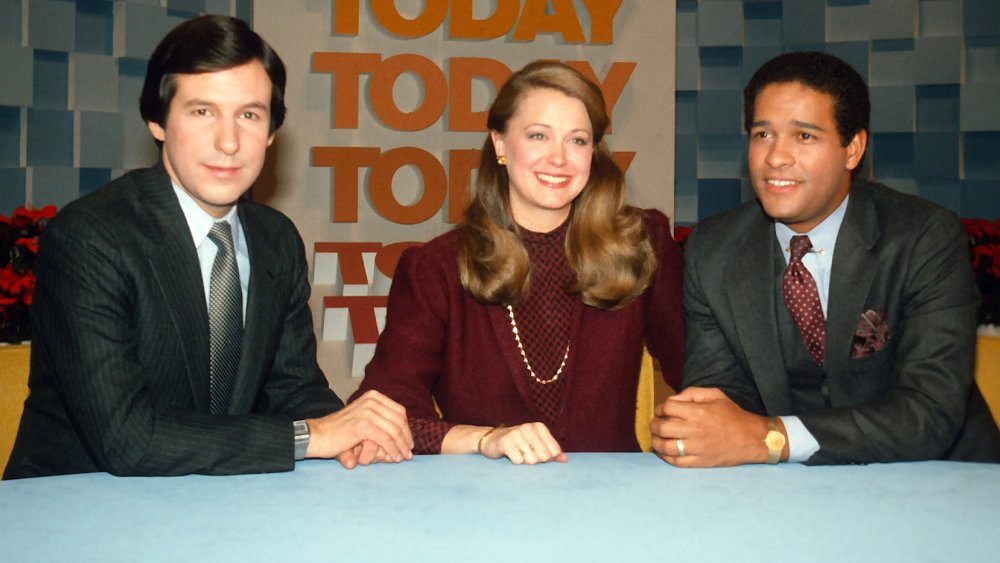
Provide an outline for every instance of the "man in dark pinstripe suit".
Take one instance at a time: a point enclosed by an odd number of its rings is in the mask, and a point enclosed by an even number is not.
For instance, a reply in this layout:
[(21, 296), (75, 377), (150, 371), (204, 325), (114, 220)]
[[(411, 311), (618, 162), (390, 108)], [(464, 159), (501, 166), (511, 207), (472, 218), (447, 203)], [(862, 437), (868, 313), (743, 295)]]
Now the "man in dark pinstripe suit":
[[(161, 150), (161, 161), (149, 169), (133, 171), (67, 206), (50, 224), (41, 240), (34, 302), (30, 392), (4, 479), (94, 471), (125, 475), (228, 474), (292, 470), (295, 460), (307, 457), (337, 458), (347, 468), (376, 461), (401, 461), (411, 456), (412, 441), (403, 407), (375, 392), (346, 407), (331, 390), (317, 363), (304, 246), (292, 222), (275, 210), (241, 199), (259, 174), (266, 151), (284, 117), (285, 67), (272, 48), (243, 22), (223, 16), (204, 16), (185, 22), (169, 33), (155, 50), (149, 63), (140, 110)], [(207, 234), (216, 222), (228, 222), (238, 271), (231, 272), (242, 290), (243, 332), (236, 375), (224, 412), (210, 412), (208, 289), (217, 247)]]

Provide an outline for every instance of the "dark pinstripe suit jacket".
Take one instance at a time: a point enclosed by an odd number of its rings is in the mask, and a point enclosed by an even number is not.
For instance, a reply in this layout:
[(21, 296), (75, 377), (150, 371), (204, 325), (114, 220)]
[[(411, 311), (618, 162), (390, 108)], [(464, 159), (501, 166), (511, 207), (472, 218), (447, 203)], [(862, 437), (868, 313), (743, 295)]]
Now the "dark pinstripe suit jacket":
[[(857, 180), (852, 186), (846, 213), (837, 238), (830, 282), (824, 367), (831, 408), (796, 413), (778, 335), (775, 289), (778, 274), (774, 267), (777, 248), (774, 226), (756, 200), (698, 224), (686, 247), (685, 310), (687, 341), (684, 386), (718, 387), (745, 409), (763, 415), (798, 415), (820, 445), (809, 464), (876, 462), (941, 458), (1000, 462), (1000, 434), (972, 377), (975, 345), (975, 313), (980, 299), (972, 278), (966, 236), (954, 214), (934, 204), (872, 183)], [(864, 357), (851, 357), (852, 344), (861, 314), (869, 310), (883, 311), (892, 335), (883, 349)]]
[(317, 364), (303, 244), (291, 221), (275, 210), (250, 202), (240, 202), (238, 211), (247, 240), (251, 266), (242, 360), (228, 416), (210, 416), (208, 402), (208, 325), (203, 284), (190, 232), (162, 164), (135, 171), (72, 203), (53, 220), (42, 236), (37, 264), (38, 283), (34, 299), (30, 391), (5, 478), (98, 471), (127, 475), (225, 474), (280, 471), (293, 469), (292, 419), (324, 415), (342, 407)]

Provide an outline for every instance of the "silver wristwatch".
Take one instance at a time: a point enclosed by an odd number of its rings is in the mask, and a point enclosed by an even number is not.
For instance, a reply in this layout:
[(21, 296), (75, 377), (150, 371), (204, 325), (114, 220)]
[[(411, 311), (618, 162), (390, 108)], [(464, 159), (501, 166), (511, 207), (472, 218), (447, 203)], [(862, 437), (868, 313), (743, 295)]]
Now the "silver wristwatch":
[(293, 422), (294, 442), (294, 459), (297, 461), (305, 459), (309, 444), (310, 438), (310, 430), (308, 424), (305, 420), (298, 420)]

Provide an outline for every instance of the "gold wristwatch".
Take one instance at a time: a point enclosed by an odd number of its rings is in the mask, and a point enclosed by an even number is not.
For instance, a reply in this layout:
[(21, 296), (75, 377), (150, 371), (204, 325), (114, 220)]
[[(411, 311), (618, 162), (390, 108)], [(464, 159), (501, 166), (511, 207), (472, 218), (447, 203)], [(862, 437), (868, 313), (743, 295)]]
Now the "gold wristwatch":
[(766, 463), (771, 464), (777, 464), (780, 460), (782, 452), (786, 442), (784, 434), (780, 431), (775, 417), (767, 417), (766, 421), (768, 432), (764, 440), (764, 444), (768, 449), (768, 457)]

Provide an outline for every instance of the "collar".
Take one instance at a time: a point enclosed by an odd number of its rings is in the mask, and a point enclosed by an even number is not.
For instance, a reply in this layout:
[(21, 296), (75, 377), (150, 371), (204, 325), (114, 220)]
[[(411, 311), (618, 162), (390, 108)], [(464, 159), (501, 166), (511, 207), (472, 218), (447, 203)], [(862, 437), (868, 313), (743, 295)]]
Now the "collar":
[(220, 221), (225, 221), (230, 223), (233, 236), (234, 250), (238, 253), (245, 254), (244, 247), (243, 234), (237, 208), (235, 204), (224, 217), (220, 218), (213, 217), (203, 210), (190, 195), (171, 180), (171, 184), (189, 228), (195, 248), (199, 248), (206, 238), (214, 223)]
[(822, 257), (822, 261), (826, 263), (832, 263), (834, 249), (838, 233), (844, 219), (850, 195), (850, 191), (847, 196), (835, 210), (819, 224), (806, 233), (797, 233), (784, 224), (776, 221), (774, 225), (776, 236), (787, 262), (790, 256), (789, 246), (792, 237), (800, 234), (808, 236), (813, 247), (809, 254), (817, 253)]

